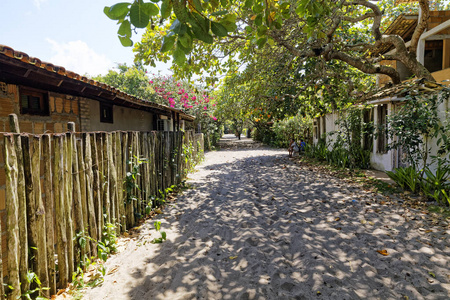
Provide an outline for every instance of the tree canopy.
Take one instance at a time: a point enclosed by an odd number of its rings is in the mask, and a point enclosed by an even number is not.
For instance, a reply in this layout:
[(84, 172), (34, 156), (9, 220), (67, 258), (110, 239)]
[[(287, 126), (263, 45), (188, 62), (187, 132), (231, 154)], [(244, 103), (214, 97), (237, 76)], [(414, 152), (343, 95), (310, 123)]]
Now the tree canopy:
[[(120, 24), (118, 34), (124, 46), (132, 46), (131, 36), (134, 28), (147, 28), (142, 41), (136, 45), (137, 57), (150, 65), (157, 60), (173, 59), (175, 73), (187, 76), (208, 72), (212, 77), (224, 70), (234, 70), (242, 64), (252, 63), (267, 48), (278, 49), (298, 64), (312, 58), (319, 58), (325, 61), (341, 61), (367, 74), (385, 74), (392, 78), (393, 83), (400, 82), (399, 74), (394, 68), (378, 64), (382, 59), (400, 60), (414, 75), (432, 80), (430, 73), (416, 59), (415, 55), (419, 36), (426, 27), (429, 14), (429, 0), (419, 0), (422, 16), (415, 29), (411, 42), (409, 46), (397, 35), (382, 35), (382, 22), (383, 12), (400, 10), (393, 8), (393, 0), (374, 1), (358, 0), (323, 0), (319, 1), (301, 0), (244, 0), (239, 1), (219, 0), (134, 0), (136, 1), (118, 3), (104, 10), (106, 15)], [(386, 45), (395, 47), (396, 52), (388, 57), (383, 57), (379, 49)]]

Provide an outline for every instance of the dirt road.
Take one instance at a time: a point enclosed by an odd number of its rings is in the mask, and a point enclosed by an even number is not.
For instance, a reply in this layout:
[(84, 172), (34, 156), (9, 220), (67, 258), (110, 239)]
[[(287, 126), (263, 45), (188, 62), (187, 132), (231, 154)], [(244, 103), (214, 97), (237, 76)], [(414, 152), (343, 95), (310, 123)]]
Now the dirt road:
[(108, 274), (103, 285), (86, 292), (85, 299), (325, 299), (448, 299), (450, 292), (450, 231), (447, 223), (440, 222), (419, 211), (403, 208), (394, 197), (388, 198), (360, 188), (356, 185), (321, 173), (288, 159), (286, 150), (264, 148), (217, 151), (206, 153), (205, 160), (190, 177), (189, 183), (194, 187), (186, 191), (173, 203), (169, 204), (158, 218), (167, 234), (167, 242), (152, 245), (151, 240), (159, 235), (154, 229), (152, 219), (142, 226), (139, 233), (122, 241), (126, 248), (106, 262)]

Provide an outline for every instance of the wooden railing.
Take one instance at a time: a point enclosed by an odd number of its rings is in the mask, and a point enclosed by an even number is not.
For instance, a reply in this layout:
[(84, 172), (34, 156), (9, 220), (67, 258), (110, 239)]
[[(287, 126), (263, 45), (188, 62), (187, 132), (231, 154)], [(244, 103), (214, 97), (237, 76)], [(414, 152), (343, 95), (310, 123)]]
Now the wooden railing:
[[(15, 299), (30, 288), (26, 279), (27, 273), (31, 270), (37, 275), (43, 286), (51, 288), (47, 294), (54, 294), (58, 288), (66, 288), (81, 259), (86, 255), (97, 256), (97, 244), (107, 223), (116, 224), (117, 233), (123, 232), (136, 224), (137, 219), (145, 215), (155, 204), (150, 201), (168, 187), (179, 184), (185, 176), (190, 163), (189, 157), (194, 158), (201, 149), (197, 149), (202, 143), (202, 137), (191, 132), (100, 132), (76, 133), (73, 122), (69, 124), (67, 133), (34, 135), (19, 132), (17, 125), (17, 117), (11, 115), (11, 133), (1, 133), (0, 138), (5, 174), (5, 182), (6, 198), (6, 204), (3, 213), (5, 220), (2, 230), (2, 243), (6, 243), (2, 255), (3, 259), (0, 277), (1, 295), (6, 294), (8, 299)], [(86, 247), (81, 248), (73, 238), (81, 231), (90, 237)], [(134, 166), (140, 175), (135, 177), (135, 186), (127, 190), (124, 186), (125, 177), (132, 176)], [(139, 164), (138, 159), (145, 162)]]

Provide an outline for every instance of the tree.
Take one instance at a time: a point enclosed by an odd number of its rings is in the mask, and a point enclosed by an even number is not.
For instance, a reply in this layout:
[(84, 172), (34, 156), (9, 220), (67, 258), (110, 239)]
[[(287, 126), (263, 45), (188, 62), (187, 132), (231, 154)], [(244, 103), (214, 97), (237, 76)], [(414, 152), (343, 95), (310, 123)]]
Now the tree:
[(117, 88), (122, 91), (142, 99), (151, 101), (155, 101), (155, 94), (153, 88), (150, 86), (148, 77), (147, 77), (145, 69), (140, 65), (136, 64), (136, 65), (130, 67), (125, 64), (118, 64), (117, 67), (118, 71), (114, 70), (109, 70), (106, 75), (99, 75), (93, 79), (107, 84)]
[[(112, 19), (117, 20), (120, 25), (118, 33), (123, 45), (131, 46), (132, 25), (139, 29), (147, 27), (147, 31), (141, 43), (137, 45), (138, 57), (151, 64), (156, 59), (167, 60), (171, 55), (175, 64), (175, 71), (188, 76), (201, 71), (201, 62), (205, 62), (205, 68), (214, 75), (217, 70), (224, 68), (234, 69), (240, 63), (252, 61), (252, 55), (265, 47), (282, 48), (299, 62), (306, 61), (310, 58), (320, 58), (326, 61), (341, 61), (367, 74), (385, 74), (392, 78), (393, 83), (400, 83), (400, 76), (394, 68), (378, 64), (381, 60), (386, 59), (400, 61), (416, 76), (434, 80), (427, 69), (417, 61), (415, 54), (420, 36), (426, 28), (429, 14), (429, 0), (419, 0), (422, 16), (415, 29), (409, 46), (398, 36), (381, 34), (383, 10), (372, 1), (360, 0), (326, 0), (318, 1), (302, 0), (298, 1), (288, 0), (247, 0), (243, 1), (213, 0), (208, 1), (194, 0), (152, 0), (153, 3), (136, 0), (132, 3), (119, 3), (110, 7), (105, 7), (105, 14)], [(394, 54), (383, 57), (378, 50), (385, 46), (392, 46), (397, 50)], [(382, 1), (380, 5), (387, 7), (393, 1)]]

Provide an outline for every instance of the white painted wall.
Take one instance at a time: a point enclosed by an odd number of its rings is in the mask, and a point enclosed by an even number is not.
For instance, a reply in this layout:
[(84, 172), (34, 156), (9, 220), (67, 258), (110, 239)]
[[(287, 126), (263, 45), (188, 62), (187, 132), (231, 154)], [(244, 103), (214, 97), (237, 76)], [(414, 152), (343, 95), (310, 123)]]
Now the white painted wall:
[(148, 112), (130, 108), (113, 105), (113, 119), (114, 123), (108, 123), (100, 122), (100, 103), (97, 101), (89, 99), (90, 119), (90, 131), (109, 131), (120, 130), (143, 131), (149, 131), (154, 130), (153, 125), (153, 114)]

